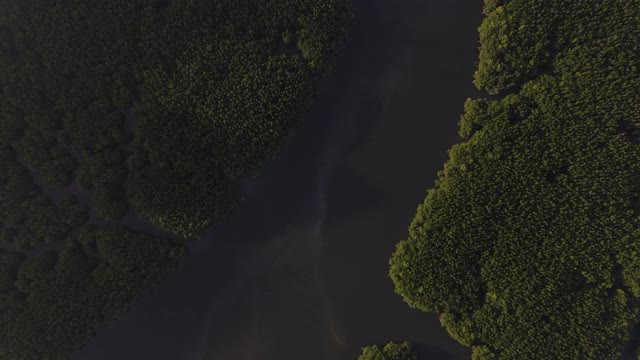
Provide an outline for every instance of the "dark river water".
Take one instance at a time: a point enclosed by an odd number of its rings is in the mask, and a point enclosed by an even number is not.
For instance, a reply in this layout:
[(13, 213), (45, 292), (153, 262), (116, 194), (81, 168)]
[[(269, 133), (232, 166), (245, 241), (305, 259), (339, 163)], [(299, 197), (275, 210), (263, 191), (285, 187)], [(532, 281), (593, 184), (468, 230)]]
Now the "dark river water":
[(481, 0), (355, 0), (353, 28), (334, 75), (324, 83), (320, 97), (308, 113), (304, 124), (259, 177), (244, 184), (246, 198), (224, 223), (192, 244), (189, 257), (148, 296), (136, 303), (130, 312), (100, 330), (74, 360), (355, 360), (361, 346), (393, 340), (409, 340), (418, 345), (422, 359), (468, 359), (471, 351), (452, 340), (440, 326), (436, 314), (428, 314), (409, 308), (395, 292), (388, 273), (388, 260), (397, 242), (404, 238), (414, 213), (447, 157), (447, 149), (457, 141), (457, 123), (465, 98), (478, 95), (471, 83), (477, 55), (477, 29), (481, 20)]

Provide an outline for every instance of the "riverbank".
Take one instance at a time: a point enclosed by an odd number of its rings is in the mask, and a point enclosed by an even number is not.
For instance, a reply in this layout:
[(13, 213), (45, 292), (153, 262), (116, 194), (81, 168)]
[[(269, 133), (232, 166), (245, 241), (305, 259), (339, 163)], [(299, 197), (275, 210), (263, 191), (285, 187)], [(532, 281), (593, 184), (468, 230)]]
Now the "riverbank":
[(464, 1), (355, 1), (353, 28), (334, 75), (326, 81), (322, 92), (303, 125), (261, 175), (247, 185), (247, 198), (223, 224), (192, 245), (190, 257), (146, 298), (134, 306), (131, 312), (100, 331), (77, 356), (77, 360), (137, 359), (260, 360), (320, 360), (353, 359), (362, 345), (403, 339), (415, 342), (423, 353), (439, 359), (469, 359), (469, 351), (450, 338), (434, 316), (409, 309), (393, 291), (386, 264), (396, 242), (406, 236), (408, 220), (446, 158), (446, 149), (457, 142), (457, 123), (465, 98), (476, 95), (471, 82), (477, 56), (477, 29), (481, 20), (481, 4), (471, 7)]

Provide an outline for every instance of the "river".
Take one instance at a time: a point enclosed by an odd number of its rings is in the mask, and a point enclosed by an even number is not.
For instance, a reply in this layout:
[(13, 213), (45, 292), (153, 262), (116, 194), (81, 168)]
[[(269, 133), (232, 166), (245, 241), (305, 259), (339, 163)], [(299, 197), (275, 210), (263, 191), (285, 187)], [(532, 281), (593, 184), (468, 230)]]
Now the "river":
[(471, 83), (477, 57), (477, 29), (482, 19), (481, 1), (455, 0), (354, 0), (354, 22), (345, 48), (339, 55), (335, 74), (324, 82), (320, 96), (307, 115), (304, 123), (260, 176), (242, 185), (247, 197), (227, 220), (190, 245), (190, 256), (126, 315), (98, 330), (86, 347), (74, 356), (74, 360), (355, 360), (361, 346), (393, 340), (408, 340), (418, 345), (422, 359), (468, 359), (471, 351), (452, 340), (440, 326), (436, 315), (409, 308), (395, 292), (388, 273), (388, 260), (396, 243), (404, 238), (414, 213), (447, 157), (447, 149), (458, 141), (457, 124), (465, 98), (479, 96)]

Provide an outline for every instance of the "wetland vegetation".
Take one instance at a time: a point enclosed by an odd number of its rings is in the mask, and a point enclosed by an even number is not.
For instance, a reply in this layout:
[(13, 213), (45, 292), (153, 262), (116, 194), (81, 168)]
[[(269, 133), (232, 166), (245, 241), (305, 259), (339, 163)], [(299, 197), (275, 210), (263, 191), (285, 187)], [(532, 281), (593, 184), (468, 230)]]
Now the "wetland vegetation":
[(640, 8), (636, 2), (613, 0), (595, 2), (585, 1), (486, 0), (485, 19), (480, 28), (480, 57), (474, 84), (494, 96), (466, 101), (459, 127), (464, 142), (451, 147), (446, 164), (415, 215), (407, 239), (399, 243), (391, 259), (390, 275), (398, 292), (410, 306), (426, 311), (440, 313), (440, 321), (450, 335), (462, 344), (473, 348), (473, 359), (620, 359), (626, 351), (640, 319), (640, 235), (637, 203), (640, 180), (640, 148), (638, 133), (640, 110), (638, 87), (640, 80)]
[[(0, 360), (67, 359), (100, 324), (119, 315), (176, 265), (186, 250), (181, 239), (197, 237), (203, 230), (222, 221), (239, 199), (239, 180), (256, 175), (298, 125), (304, 111), (314, 99), (319, 81), (331, 71), (351, 17), (348, 0), (257, 0), (91, 1), (0, 0), (0, 240), (4, 249), (0, 254)], [(123, 218), (132, 212), (167, 235), (153, 236), (126, 224)]]

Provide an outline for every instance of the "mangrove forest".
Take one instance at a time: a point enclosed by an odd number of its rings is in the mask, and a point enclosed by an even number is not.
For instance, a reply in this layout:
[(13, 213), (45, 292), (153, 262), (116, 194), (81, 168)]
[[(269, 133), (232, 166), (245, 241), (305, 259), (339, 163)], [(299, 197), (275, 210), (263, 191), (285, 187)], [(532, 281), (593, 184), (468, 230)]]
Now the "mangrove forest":
[[(206, 229), (221, 222), (240, 198), (239, 181), (254, 177), (298, 126), (303, 114), (314, 99), (320, 80), (330, 73), (352, 17), (348, 0), (94, 0), (0, 0), (0, 360), (68, 359), (101, 324), (122, 314), (175, 266), (187, 251), (183, 239), (196, 238)], [(138, 218), (158, 230), (150, 233), (129, 219)]]
[(588, 1), (485, 0), (478, 65), (473, 84), (489, 95), (466, 101), (458, 132), (465, 141), (450, 148), (448, 159), (411, 223), (408, 238), (399, 243), (390, 261), (390, 274), (396, 290), (411, 307), (439, 314), (441, 324), (455, 340), (473, 349), (472, 359), (617, 359), (634, 354), (640, 315), (640, 224), (638, 198), (640, 187), (640, 94), (640, 2), (614, 0)]

